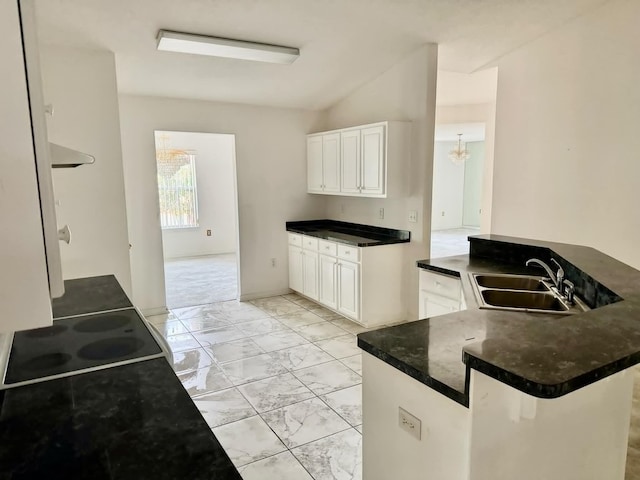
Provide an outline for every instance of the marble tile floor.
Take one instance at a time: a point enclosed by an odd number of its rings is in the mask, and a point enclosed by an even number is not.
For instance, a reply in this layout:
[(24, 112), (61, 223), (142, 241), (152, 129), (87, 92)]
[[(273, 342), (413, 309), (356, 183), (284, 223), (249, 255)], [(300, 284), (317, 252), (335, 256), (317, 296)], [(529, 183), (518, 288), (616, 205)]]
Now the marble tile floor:
[(201, 305), (230, 300), (237, 298), (237, 268), (236, 255), (232, 253), (175, 259), (167, 259), (164, 263), (167, 304), (170, 309), (196, 305)]
[(367, 330), (357, 324), (295, 294), (245, 302), (229, 301), (171, 309), (169, 314), (148, 318), (167, 339), (174, 353), (174, 370), (244, 479), (362, 480), (362, 406), (361, 352), (356, 343), (356, 334)]
[(469, 243), (467, 237), (470, 235), (476, 235), (480, 233), (479, 228), (464, 227), (460, 228), (434, 231), (431, 232), (431, 251), (430, 258), (437, 258), (456, 255), (469, 254)]
[[(174, 309), (168, 314), (148, 318), (165, 336), (174, 350), (174, 370), (245, 480), (263, 479), (296, 480), (362, 479), (361, 354), (356, 345), (356, 334), (366, 329), (294, 294), (242, 303), (234, 301)], [(640, 366), (635, 368), (635, 381), (625, 480), (640, 480)], [(326, 325), (310, 329), (304, 327)]]

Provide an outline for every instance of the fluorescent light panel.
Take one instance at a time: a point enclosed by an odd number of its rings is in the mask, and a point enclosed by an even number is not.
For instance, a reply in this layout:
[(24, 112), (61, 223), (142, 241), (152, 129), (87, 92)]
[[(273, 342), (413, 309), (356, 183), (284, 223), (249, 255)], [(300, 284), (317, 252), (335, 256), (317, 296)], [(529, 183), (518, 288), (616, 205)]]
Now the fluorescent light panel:
[(238, 59), (273, 63), (290, 64), (299, 57), (299, 49), (295, 48), (237, 40), (193, 34), (182, 33), (164, 30), (159, 30), (157, 37), (157, 50), (167, 51)]

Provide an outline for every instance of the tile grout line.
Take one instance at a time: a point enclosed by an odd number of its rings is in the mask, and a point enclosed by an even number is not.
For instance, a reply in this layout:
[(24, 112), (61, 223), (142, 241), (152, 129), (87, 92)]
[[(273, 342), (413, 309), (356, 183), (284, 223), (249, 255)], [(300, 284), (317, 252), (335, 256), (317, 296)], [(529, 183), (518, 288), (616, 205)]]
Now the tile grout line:
[[(212, 427), (211, 430), (256, 416), (263, 422), (286, 449), (281, 452), (238, 466), (239, 469), (283, 453), (287, 451), (311, 478), (316, 479), (295, 454), (293, 450), (343, 432), (353, 430), (361, 436), (360, 432), (349, 421), (334, 408), (322, 399), (320, 395), (311, 390), (294, 372), (335, 362), (362, 379), (360, 374), (341, 360), (356, 356), (359, 352), (351, 355), (339, 356), (331, 354), (316, 343), (330, 340), (347, 335), (352, 336), (355, 342), (357, 334), (333, 322), (341, 319), (330, 319), (322, 317), (310, 309), (288, 299), (283, 299), (299, 306), (303, 312), (309, 312), (319, 318), (318, 322), (300, 326), (295, 329), (278, 320), (277, 316), (265, 311), (267, 316), (263, 319), (258, 319), (238, 321), (229, 321), (227, 325), (216, 327), (211, 327), (198, 330), (193, 330), (175, 314), (176, 319), (179, 323), (195, 341), (198, 347), (175, 351), (174, 353), (180, 353), (188, 351), (202, 350), (207, 357), (212, 361), (212, 365), (218, 369), (223, 378), (230, 382), (232, 386), (210, 392), (204, 392), (190, 397), (197, 399), (204, 396), (233, 389), (244, 399), (256, 414), (244, 418)], [(348, 427), (290, 448), (265, 420), (263, 415), (279, 409), (283, 409), (313, 399), (317, 399), (348, 426)], [(286, 374), (290, 375), (300, 383), (313, 396), (303, 400), (262, 412), (259, 412), (240, 389), (240, 387), (275, 378)], [(231, 381), (221, 366), (230, 363), (250, 359), (264, 354), (268, 355), (276, 364), (285, 368), (286, 372), (237, 384)], [(312, 345), (332, 359), (315, 364), (295, 369), (288, 367), (272, 355), (273, 353), (308, 345)], [(224, 362), (218, 361), (210, 349), (218, 345), (230, 344), (234, 342), (239, 342), (244, 340), (250, 340), (262, 353)], [(259, 345), (253, 339), (259, 336), (285, 331), (295, 333), (303, 338), (305, 342), (299, 345), (288, 346), (267, 352)], [(244, 336), (233, 340), (205, 345), (194, 334), (227, 327), (231, 327)], [(275, 321), (283, 325), (283, 329), (270, 331), (248, 336), (236, 326), (240, 324), (267, 319)], [(343, 333), (313, 340), (308, 339), (300, 334), (299, 330), (312, 325), (322, 325), (330, 324), (340, 329)], [(361, 381), (355, 384), (333, 390), (322, 395), (328, 395), (361, 385)], [(195, 368), (180, 373), (183, 374), (197, 372), (201, 368)], [(201, 318), (196, 316), (185, 320)], [(348, 321), (353, 322), (349, 318), (343, 317)], [(227, 321), (219, 318), (218, 321)], [(209, 365), (201, 369), (209, 368)], [(254, 304), (256, 308), (260, 307)], [(167, 320), (167, 322), (175, 320)]]

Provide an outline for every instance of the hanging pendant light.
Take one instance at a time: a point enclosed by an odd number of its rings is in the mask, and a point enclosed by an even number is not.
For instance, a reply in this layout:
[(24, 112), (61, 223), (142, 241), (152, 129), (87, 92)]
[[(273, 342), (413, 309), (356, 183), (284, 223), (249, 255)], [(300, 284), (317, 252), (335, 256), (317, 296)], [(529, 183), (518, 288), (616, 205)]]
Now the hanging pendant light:
[(173, 176), (182, 166), (187, 165), (190, 161), (190, 157), (194, 152), (190, 150), (175, 149), (170, 147), (169, 142), (170, 139), (168, 135), (163, 134), (156, 140), (156, 157), (158, 172), (161, 176), (168, 178)]
[(460, 133), (456, 135), (458, 135), (458, 146), (449, 152), (448, 157), (454, 164), (461, 164), (465, 161), (469, 159), (471, 155), (466, 148), (466, 144), (463, 149), (461, 141), (462, 134)]

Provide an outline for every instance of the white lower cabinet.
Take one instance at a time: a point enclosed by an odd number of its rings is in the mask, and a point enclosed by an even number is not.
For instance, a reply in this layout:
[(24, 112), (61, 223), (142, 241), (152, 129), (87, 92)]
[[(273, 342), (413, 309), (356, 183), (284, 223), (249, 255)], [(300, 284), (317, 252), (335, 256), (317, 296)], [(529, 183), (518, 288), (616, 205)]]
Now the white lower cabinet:
[(338, 296), (338, 303), (337, 310), (343, 314), (354, 319), (359, 319), (360, 287), (360, 266), (355, 263), (340, 260), (338, 263)]
[(466, 309), (460, 278), (421, 269), (419, 275), (419, 318), (429, 318)]
[[(334, 309), (338, 309), (337, 293), (337, 275), (338, 261), (336, 257), (321, 254), (319, 257), (319, 280), (318, 284), (319, 288), (319, 302), (328, 307)], [(290, 288), (294, 289), (290, 284)]]
[(318, 300), (318, 253), (313, 251), (308, 250), (298, 245), (302, 245), (302, 235), (290, 235), (289, 246), (289, 284), (291, 289), (296, 291), (302, 293), (312, 299)]
[(368, 327), (398, 322), (406, 319), (407, 314), (401, 291), (403, 256), (403, 244), (384, 245), (372, 247), (358, 247), (299, 234), (289, 233), (289, 288), (326, 307)]
[(302, 293), (311, 299), (318, 300), (318, 253), (303, 250), (302, 258), (303, 268), (303, 288)]
[(303, 273), (302, 248), (297, 246), (289, 245), (289, 282), (290, 288), (296, 291), (302, 292), (303, 288)]

